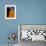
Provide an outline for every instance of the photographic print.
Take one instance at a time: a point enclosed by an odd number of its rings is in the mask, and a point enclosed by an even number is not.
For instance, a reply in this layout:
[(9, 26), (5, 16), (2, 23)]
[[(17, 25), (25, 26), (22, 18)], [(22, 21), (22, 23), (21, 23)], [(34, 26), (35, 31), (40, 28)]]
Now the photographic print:
[(5, 5), (5, 19), (16, 19), (16, 5)]

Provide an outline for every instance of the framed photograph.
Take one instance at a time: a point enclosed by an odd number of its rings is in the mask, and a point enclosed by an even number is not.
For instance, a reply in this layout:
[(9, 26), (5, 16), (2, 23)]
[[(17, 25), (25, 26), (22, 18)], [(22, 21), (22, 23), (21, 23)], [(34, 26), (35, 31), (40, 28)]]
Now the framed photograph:
[(16, 19), (16, 5), (5, 5), (5, 19)]

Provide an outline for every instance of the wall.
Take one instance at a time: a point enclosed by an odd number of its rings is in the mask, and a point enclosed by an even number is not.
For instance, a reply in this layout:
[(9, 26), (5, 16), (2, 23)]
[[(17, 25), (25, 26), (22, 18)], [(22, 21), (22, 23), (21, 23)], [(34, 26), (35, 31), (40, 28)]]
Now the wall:
[[(5, 19), (5, 5), (11, 5), (9, 4), (16, 5), (16, 0), (0, 0), (0, 44), (7, 44), (9, 42), (8, 38), (8, 34), (11, 32), (16, 32), (16, 36), (18, 34), (17, 31), (18, 33), (17, 28), (17, 19), (15, 20), (9, 20)], [(18, 43), (17, 39), (18, 39), (17, 37), (15, 43)]]
[(21, 24), (46, 24), (46, 0), (16, 0), (17, 8), (17, 13), (18, 23)]
[[(46, 24), (46, 0), (0, 0), (0, 45), (1, 43), (5, 44), (3, 43), (8, 43), (8, 41), (7, 37), (9, 33), (9, 32), (13, 31), (11, 32), (18, 32), (17, 28), (17, 24)], [(17, 13), (16, 11), (17, 15), (17, 19), (15, 20), (5, 20), (5, 5), (8, 4), (16, 4), (17, 8), (16, 6)], [(13, 29), (13, 27), (14, 27), (14, 28)], [(16, 42), (17, 42), (17, 41), (16, 40)]]

